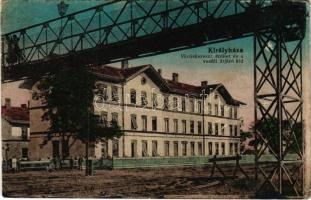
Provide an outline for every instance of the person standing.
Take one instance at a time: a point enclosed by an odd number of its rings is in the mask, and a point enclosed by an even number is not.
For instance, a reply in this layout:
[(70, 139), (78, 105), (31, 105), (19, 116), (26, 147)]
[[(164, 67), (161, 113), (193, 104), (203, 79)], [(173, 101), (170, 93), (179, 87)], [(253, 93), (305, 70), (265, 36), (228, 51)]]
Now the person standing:
[(79, 170), (82, 170), (83, 159), (82, 156), (79, 156), (78, 161)]

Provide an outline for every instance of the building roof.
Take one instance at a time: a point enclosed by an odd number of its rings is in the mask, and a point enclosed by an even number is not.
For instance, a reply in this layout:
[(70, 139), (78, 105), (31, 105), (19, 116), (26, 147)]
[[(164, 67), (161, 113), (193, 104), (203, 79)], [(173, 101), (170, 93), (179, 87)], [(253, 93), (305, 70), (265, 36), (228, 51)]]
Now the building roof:
[(5, 119), (11, 123), (15, 123), (28, 124), (29, 122), (29, 111), (27, 107), (12, 107), (2, 106), (1, 109), (1, 116)]
[(93, 67), (91, 68), (92, 72), (98, 75), (106, 76), (107, 78), (111, 77), (110, 78), (120, 81), (122, 81), (128, 78), (139, 71), (148, 66), (149, 65), (141, 65), (143, 66), (131, 67), (126, 69), (122, 69), (109, 66), (99, 66)]
[(166, 81), (171, 89), (177, 91), (175, 92), (180, 92), (182, 94), (186, 93), (190, 93), (197, 94), (202, 92), (202, 91), (201, 87), (196, 86), (184, 83), (174, 81), (167, 79), (166, 80)]
[(217, 90), (223, 97), (227, 104), (232, 105), (244, 105), (246, 104), (233, 98), (227, 90), (221, 83), (217, 84), (211, 84), (202, 86), (198, 86), (171, 80), (165, 79), (160, 75), (158, 71), (154, 69), (153, 65), (141, 65), (143, 66), (130, 67), (123, 69), (110, 66), (95, 66), (91, 68), (92, 72), (100, 77), (111, 81), (120, 82), (126, 82), (131, 79), (144, 72), (156, 83), (158, 83), (160, 89), (165, 92), (183, 95), (191, 95), (199, 97), (202, 93), (203, 89), (207, 95), (215, 90)]

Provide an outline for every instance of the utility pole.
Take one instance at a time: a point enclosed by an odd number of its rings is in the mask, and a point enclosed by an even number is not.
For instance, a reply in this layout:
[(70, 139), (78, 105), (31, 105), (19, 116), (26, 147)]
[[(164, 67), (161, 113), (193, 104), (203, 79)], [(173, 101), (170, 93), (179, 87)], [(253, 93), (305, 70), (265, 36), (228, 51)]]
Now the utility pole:
[(201, 107), (202, 111), (201, 109), (202, 116), (202, 120), (203, 136), (203, 156), (207, 155), (205, 153), (206, 146), (205, 148), (206, 145), (205, 142), (205, 97), (209, 96), (206, 93), (205, 89), (203, 89), (202, 92), (201, 97), (202, 95), (202, 103)]

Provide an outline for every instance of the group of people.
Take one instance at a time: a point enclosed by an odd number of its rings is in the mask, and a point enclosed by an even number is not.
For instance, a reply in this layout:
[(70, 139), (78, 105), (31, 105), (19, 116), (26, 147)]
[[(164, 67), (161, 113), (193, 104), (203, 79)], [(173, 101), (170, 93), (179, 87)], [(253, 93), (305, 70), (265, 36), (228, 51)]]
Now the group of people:
[(17, 172), (22, 170), (33, 169), (45, 169), (49, 171), (57, 170), (66, 168), (67, 169), (74, 169), (83, 170), (83, 166), (87, 165), (86, 164), (86, 158), (83, 156), (72, 157), (65, 159), (60, 158), (62, 157), (57, 156), (52, 158), (47, 158), (47, 160), (29, 161), (30, 160), (20, 159), (14, 158), (7, 160), (4, 159), (2, 162), (2, 166), (4, 171), (10, 171)]
[[(69, 160), (69, 167), (70, 169), (74, 169), (77, 166), (79, 170), (82, 170), (83, 166), (82, 168), (84, 161), (85, 163), (85, 158), (83, 156), (79, 156), (77, 157), (70, 157)], [(50, 169), (61, 169), (63, 168), (64, 160), (63, 160), (59, 157), (54, 157), (51, 161)]]

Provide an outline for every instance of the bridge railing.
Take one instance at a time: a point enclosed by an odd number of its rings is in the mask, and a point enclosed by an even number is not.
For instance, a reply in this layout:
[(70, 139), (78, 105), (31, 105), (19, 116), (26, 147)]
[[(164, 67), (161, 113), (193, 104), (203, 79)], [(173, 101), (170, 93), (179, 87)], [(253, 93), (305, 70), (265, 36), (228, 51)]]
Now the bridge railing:
[[(2, 66), (7, 67), (25, 63), (38, 61), (93, 48), (99, 48), (102, 46), (146, 36), (164, 31), (183, 27), (198, 23), (210, 19), (215, 19), (244, 12), (251, 5), (251, 0), (182, 0), (178, 1), (162, 0), (143, 1), (143, 2), (132, 0), (134, 1), (111, 1), (107, 3), (51, 20), (2, 35)], [(271, 4), (271, 1), (257, 0), (256, 3), (260, 6), (267, 6)]]

